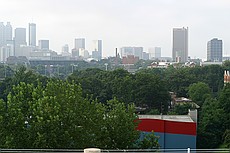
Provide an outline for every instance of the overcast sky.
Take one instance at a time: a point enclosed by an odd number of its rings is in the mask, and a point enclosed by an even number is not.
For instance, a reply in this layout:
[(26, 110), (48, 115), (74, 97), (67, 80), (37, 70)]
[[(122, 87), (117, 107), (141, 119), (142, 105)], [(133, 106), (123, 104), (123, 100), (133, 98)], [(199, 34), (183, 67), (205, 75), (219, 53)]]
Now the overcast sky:
[(37, 40), (42, 39), (50, 39), (50, 49), (60, 52), (63, 45), (68, 44), (71, 50), (74, 46), (74, 38), (86, 38), (86, 48), (91, 52), (92, 40), (100, 39), (103, 40), (103, 56), (114, 56), (116, 47), (129, 46), (137, 46), (144, 47), (144, 50), (148, 52), (148, 48), (153, 47), (162, 47), (162, 56), (172, 56), (172, 28), (189, 27), (189, 56), (197, 58), (206, 58), (206, 48), (207, 42), (213, 38), (218, 38), (223, 40), (224, 55), (230, 55), (230, 0), (0, 0), (0, 21), (5, 23), (9, 21), (14, 29), (18, 27), (24, 27), (28, 29), (28, 23), (32, 22), (37, 24)]

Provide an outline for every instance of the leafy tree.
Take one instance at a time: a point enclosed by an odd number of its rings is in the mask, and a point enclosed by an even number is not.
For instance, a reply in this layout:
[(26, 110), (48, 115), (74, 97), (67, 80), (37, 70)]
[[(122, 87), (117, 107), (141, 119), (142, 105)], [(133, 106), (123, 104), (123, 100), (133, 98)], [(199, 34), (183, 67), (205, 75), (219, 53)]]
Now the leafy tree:
[(183, 104), (179, 104), (175, 105), (175, 106), (172, 112), (170, 112), (170, 114), (174, 114), (175, 116), (175, 114), (180, 115), (187, 115), (188, 114), (188, 110), (191, 109), (195, 109), (195, 106), (193, 104), (189, 103), (185, 103)]
[(159, 143), (158, 142), (159, 138), (157, 135), (156, 137), (153, 130), (150, 134), (148, 133), (149, 134), (144, 134), (143, 137), (138, 140), (135, 145), (137, 147), (135, 148), (148, 149), (156, 149), (160, 147)]
[(117, 149), (121, 148), (123, 149), (132, 148), (133, 144), (139, 137), (139, 133), (136, 129), (138, 123), (134, 122), (137, 118), (137, 117), (134, 113), (135, 110), (134, 105), (129, 105), (127, 109), (126, 108), (125, 104), (119, 102), (115, 99), (108, 101), (108, 105), (106, 107), (107, 112), (105, 116), (105, 119), (104, 124), (105, 124), (103, 132), (101, 139), (103, 141), (103, 145), (101, 147), (109, 149)]
[(189, 86), (189, 90), (188, 92), (189, 96), (193, 102), (197, 103), (200, 106), (202, 106), (203, 103), (207, 97), (207, 96), (211, 95), (211, 92), (209, 87), (206, 83), (200, 82), (196, 83), (194, 83)]
[(215, 148), (222, 143), (222, 136), (225, 130), (224, 124), (225, 122), (224, 110), (218, 106), (220, 105), (216, 99), (208, 98), (206, 98), (206, 99), (202, 107), (202, 111), (201, 118), (198, 125), (198, 138), (197, 140), (198, 148)]
[(226, 127), (228, 126), (229, 129), (230, 121), (230, 84), (227, 84), (220, 93), (219, 100), (220, 104), (219, 102), (221, 108), (223, 108), (224, 112), (224, 113), (226, 117), (225, 117), (228, 122), (226, 122)]
[(176, 93), (178, 97), (187, 97), (188, 88), (190, 84), (197, 82), (197, 77), (195, 75), (190, 73), (190, 68), (181, 68), (179, 69), (171, 68), (168, 70), (170, 71), (165, 73), (167, 74), (165, 80), (167, 81), (167, 85), (168, 85), (170, 91), (172, 91)]
[[(137, 122), (133, 122), (138, 118), (134, 113), (134, 105), (126, 105), (115, 99), (111, 100), (105, 105), (102, 104), (92, 99), (87, 99), (82, 96), (82, 90), (79, 85), (65, 81), (56, 80), (54, 81), (49, 81), (44, 87), (40, 82), (36, 85), (22, 82), (15, 86), (14, 86), (7, 99), (7, 103), (0, 100), (0, 129), (1, 133), (0, 144), (1, 148), (79, 148), (94, 147), (115, 149), (132, 148), (134, 142), (139, 138), (139, 132), (136, 130)], [(15, 130), (18, 132), (11, 132)]]
[(159, 76), (155, 75), (156, 76), (152, 75), (143, 73), (137, 73), (135, 77), (135, 82), (134, 91), (133, 91), (135, 94), (135, 104), (139, 106), (143, 106), (147, 105), (149, 108), (150, 109), (158, 109), (161, 113), (162, 107), (164, 108), (163, 111), (164, 113), (167, 112), (169, 99), (169, 94), (166, 88), (165, 87), (165, 82), (162, 81)]
[(223, 137), (224, 143), (226, 146), (226, 147), (230, 148), (230, 129), (227, 129), (224, 134)]

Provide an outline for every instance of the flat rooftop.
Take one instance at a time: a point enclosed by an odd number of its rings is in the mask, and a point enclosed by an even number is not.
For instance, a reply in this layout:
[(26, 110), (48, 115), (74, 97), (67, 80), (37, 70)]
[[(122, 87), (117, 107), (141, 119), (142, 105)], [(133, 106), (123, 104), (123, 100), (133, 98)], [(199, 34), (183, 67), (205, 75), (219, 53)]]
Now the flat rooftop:
[(184, 122), (194, 122), (189, 115), (138, 115), (139, 119), (159, 119), (171, 121)]

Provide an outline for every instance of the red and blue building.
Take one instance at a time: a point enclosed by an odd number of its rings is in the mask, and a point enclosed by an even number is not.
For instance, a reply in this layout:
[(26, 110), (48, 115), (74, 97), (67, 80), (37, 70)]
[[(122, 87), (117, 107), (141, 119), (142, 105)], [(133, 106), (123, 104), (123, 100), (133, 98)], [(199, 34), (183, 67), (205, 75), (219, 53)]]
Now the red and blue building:
[(153, 131), (156, 136), (159, 136), (159, 140), (160, 148), (163, 149), (183, 149), (187, 148), (196, 149), (196, 132), (197, 126), (195, 121), (188, 115), (139, 115), (139, 118), (140, 122), (137, 129), (144, 135), (152, 132)]

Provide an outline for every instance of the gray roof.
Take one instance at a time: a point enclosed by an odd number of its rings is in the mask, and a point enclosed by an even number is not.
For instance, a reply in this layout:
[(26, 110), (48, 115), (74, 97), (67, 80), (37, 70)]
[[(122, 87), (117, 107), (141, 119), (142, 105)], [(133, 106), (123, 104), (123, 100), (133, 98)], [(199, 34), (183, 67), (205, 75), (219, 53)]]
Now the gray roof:
[(139, 119), (159, 119), (171, 121), (184, 122), (194, 122), (189, 115), (138, 115), (139, 117)]

